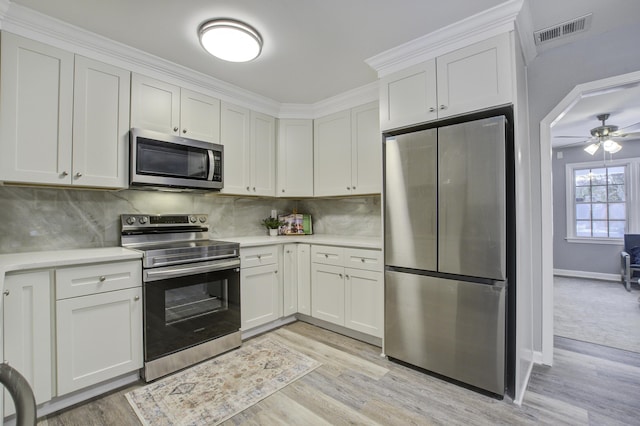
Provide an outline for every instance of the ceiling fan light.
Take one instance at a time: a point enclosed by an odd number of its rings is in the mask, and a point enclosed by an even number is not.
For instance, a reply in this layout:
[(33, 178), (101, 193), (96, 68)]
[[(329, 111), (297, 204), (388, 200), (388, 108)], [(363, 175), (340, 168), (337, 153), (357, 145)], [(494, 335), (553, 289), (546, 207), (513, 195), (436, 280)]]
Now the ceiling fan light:
[(621, 150), (622, 146), (616, 142), (612, 140), (606, 140), (603, 145), (603, 149), (611, 154), (616, 153)]
[(600, 144), (591, 143), (593, 144), (591, 144), (584, 148), (584, 152), (585, 151), (591, 155), (593, 155), (598, 151), (599, 145)]
[(259, 33), (249, 25), (239, 21), (228, 19), (215, 19), (206, 22), (199, 27), (198, 34), (201, 44), (206, 51), (220, 59), (232, 62), (245, 62), (250, 61), (256, 58), (260, 55), (262, 49), (263, 41)]

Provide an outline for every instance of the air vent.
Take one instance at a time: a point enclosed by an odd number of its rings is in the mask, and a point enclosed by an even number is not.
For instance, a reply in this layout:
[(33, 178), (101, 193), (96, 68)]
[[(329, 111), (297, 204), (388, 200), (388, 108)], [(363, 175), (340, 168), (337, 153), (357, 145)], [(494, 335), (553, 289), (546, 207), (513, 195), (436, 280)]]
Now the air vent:
[(589, 14), (561, 23), (545, 29), (539, 30), (534, 32), (535, 44), (538, 45), (550, 42), (569, 35), (588, 30), (591, 25), (592, 15), (590, 12)]

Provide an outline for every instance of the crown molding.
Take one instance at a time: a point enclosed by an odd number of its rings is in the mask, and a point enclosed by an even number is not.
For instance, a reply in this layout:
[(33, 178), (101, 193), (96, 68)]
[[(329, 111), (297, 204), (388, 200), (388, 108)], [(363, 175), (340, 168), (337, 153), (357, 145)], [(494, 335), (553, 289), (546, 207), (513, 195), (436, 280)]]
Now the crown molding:
[(534, 30), (529, 4), (529, 0), (524, 0), (521, 11), (516, 18), (516, 28), (520, 37), (520, 43), (523, 53), (525, 64), (528, 65), (534, 60), (537, 55), (537, 49), (535, 45), (535, 41), (533, 36)]
[(524, 0), (510, 0), (506, 2), (406, 43), (369, 58), (365, 62), (377, 72), (379, 78), (447, 53), (505, 32), (514, 31), (516, 17), (522, 8)]
[(356, 88), (316, 103), (307, 105), (301, 104), (282, 104), (278, 117), (290, 119), (294, 118), (311, 119), (322, 117), (330, 114), (348, 109), (371, 102), (378, 101), (379, 97), (379, 84), (377, 80), (375, 82)]

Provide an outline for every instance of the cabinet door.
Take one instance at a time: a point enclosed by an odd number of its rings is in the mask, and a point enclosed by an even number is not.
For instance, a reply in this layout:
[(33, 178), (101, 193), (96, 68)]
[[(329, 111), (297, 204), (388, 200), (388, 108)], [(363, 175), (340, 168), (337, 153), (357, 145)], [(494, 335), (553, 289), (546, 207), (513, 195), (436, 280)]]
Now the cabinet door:
[(250, 133), (251, 141), (250, 148), (251, 168), (250, 172), (251, 192), (252, 195), (271, 196), (275, 195), (275, 132), (275, 118), (267, 115), (255, 112), (251, 112), (251, 129)]
[(235, 105), (222, 102), (221, 107), (221, 142), (224, 146), (224, 187), (221, 191), (222, 193), (244, 195), (251, 194), (249, 180), (250, 158), (249, 154), (250, 144), (250, 110)]
[(511, 56), (510, 35), (506, 33), (455, 51), (437, 58), (437, 85), (439, 110), (438, 114), (440, 118), (512, 102)]
[(277, 184), (276, 195), (283, 197), (297, 197), (302, 196), (309, 197), (313, 196), (313, 121), (305, 119), (280, 119), (278, 125), (277, 158)]
[(58, 395), (62, 395), (115, 377), (119, 375), (134, 371), (142, 367), (142, 312), (141, 287), (127, 289), (61, 300), (56, 303), (57, 357), (57, 383)]
[[(40, 271), (6, 276), (4, 286), (4, 310), (3, 314), (4, 334), (4, 360), (21, 373), (27, 380), (32, 388), (37, 404), (49, 401), (53, 395), (52, 375), (51, 298), (52, 283), (50, 271)], [(4, 416), (15, 413), (13, 401), (9, 394), (4, 391)]]
[(181, 89), (180, 99), (181, 103), (180, 112), (181, 135), (188, 138), (216, 143), (220, 143), (220, 100), (206, 95), (185, 89)]
[(383, 315), (384, 311), (383, 300), (383, 294), (384, 290), (383, 281), (383, 273), (347, 268), (345, 268), (345, 326), (358, 331), (381, 338), (383, 337)]
[(3, 32), (1, 37), (0, 58), (0, 149), (0, 180), (49, 184), (71, 184), (72, 115), (73, 101), (73, 54), (41, 43)]
[(352, 109), (351, 114), (352, 140), (351, 190), (352, 194), (365, 194), (380, 193), (382, 185), (382, 137), (379, 124), (379, 110), (377, 101)]
[(380, 126), (382, 130), (387, 130), (402, 127), (436, 119), (438, 117), (437, 112), (436, 84), (436, 63), (433, 59), (387, 76), (380, 80)]
[(351, 194), (351, 114), (349, 110), (340, 112), (315, 120), (314, 125), (314, 196), (347, 195)]
[(72, 180), (73, 184), (117, 188), (126, 188), (128, 184), (128, 166), (127, 143), (129, 128), (130, 84), (130, 72), (119, 68), (83, 57), (77, 55), (75, 62), (73, 137), (73, 175)]
[(309, 244), (297, 244), (297, 287), (298, 299), (297, 303), (298, 307), (298, 312), (307, 315), (311, 315), (311, 252)]
[(312, 274), (312, 279), (311, 283), (312, 291), (312, 316), (329, 322), (344, 326), (345, 324), (345, 308), (344, 303), (345, 299), (344, 282), (344, 268), (336, 266), (320, 264), (312, 264), (311, 268)]
[(132, 76), (131, 99), (131, 127), (141, 128), (149, 130), (153, 130), (168, 134), (179, 135), (180, 111), (180, 88), (171, 84), (148, 77), (134, 73)]
[(286, 244), (283, 248), (283, 298), (284, 302), (283, 309), (283, 315), (286, 316), (291, 315), (298, 312), (298, 269), (297, 265), (298, 255), (297, 244)]
[(241, 314), (242, 330), (246, 330), (275, 320), (281, 317), (282, 307), (282, 294), (280, 290), (278, 271), (278, 264), (272, 264), (263, 266), (241, 269)]

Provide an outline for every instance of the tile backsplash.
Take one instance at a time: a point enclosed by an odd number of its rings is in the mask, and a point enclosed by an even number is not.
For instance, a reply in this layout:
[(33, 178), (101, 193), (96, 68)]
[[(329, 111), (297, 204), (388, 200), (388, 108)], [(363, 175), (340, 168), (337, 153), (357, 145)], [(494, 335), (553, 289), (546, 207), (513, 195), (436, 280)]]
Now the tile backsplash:
[(266, 231), (259, 222), (275, 209), (280, 213), (290, 213), (295, 207), (300, 212), (312, 214), (314, 233), (362, 236), (381, 236), (380, 195), (345, 198), (289, 200), (273, 198), (256, 198), (227, 196), (215, 194), (178, 193), (135, 190), (112, 191), (94, 190), (20, 187), (6, 186), (0, 188), (0, 254), (31, 251), (118, 246), (120, 233), (120, 213), (133, 213), (165, 214), (170, 213), (205, 213), (209, 215), (211, 239), (238, 236), (266, 235)]

